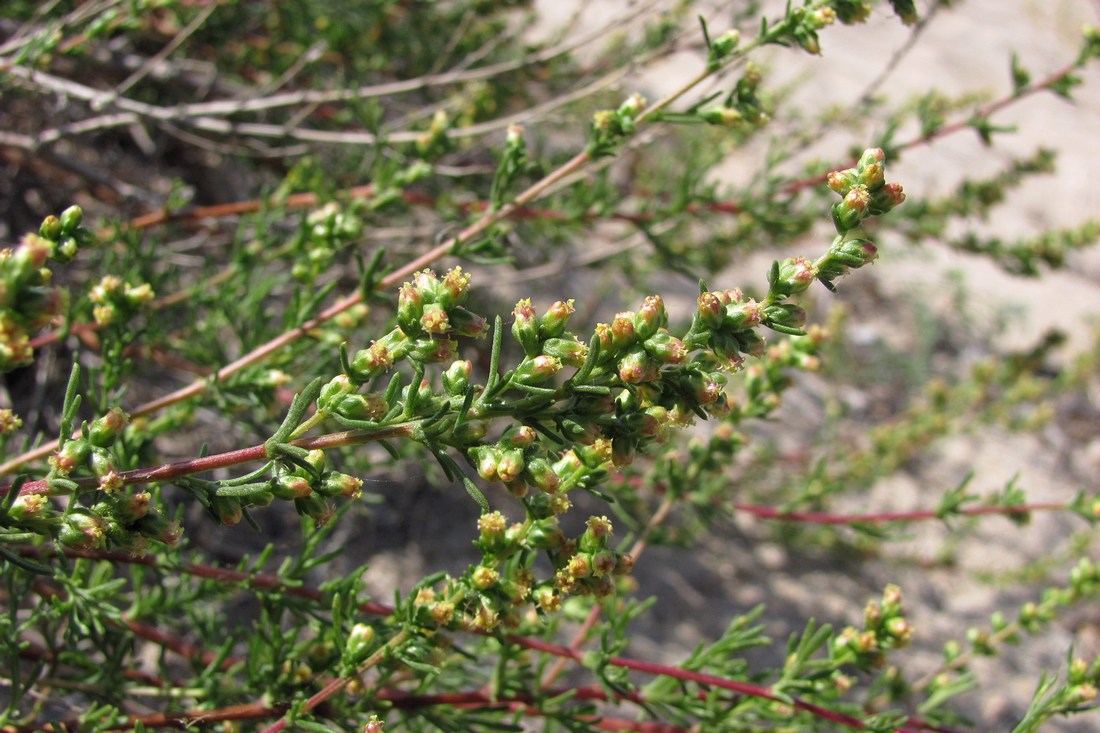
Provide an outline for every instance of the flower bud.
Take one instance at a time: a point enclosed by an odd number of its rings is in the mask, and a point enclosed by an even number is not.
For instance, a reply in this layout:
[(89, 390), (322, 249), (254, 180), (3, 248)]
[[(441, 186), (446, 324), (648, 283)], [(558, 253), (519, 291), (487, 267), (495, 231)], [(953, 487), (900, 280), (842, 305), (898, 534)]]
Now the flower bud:
[(332, 379), (322, 387), (317, 400), (318, 409), (328, 411), (333, 409), (341, 397), (355, 392), (356, 387), (346, 374), (340, 374)]
[(862, 186), (858, 186), (848, 191), (843, 200), (831, 206), (831, 212), (835, 228), (841, 235), (858, 227), (864, 218), (870, 214), (869, 210), (872, 201), (870, 193)]
[(461, 267), (455, 267), (446, 273), (440, 284), (438, 301), (441, 306), (448, 310), (465, 302), (469, 294), (471, 276), (463, 272)]
[(659, 444), (667, 440), (671, 424), (671, 419), (668, 409), (662, 406), (656, 405), (645, 409), (643, 413), (643, 419), (638, 429), (638, 436), (643, 439), (651, 440)]
[(547, 459), (535, 457), (526, 461), (525, 470), (525, 476), (530, 482), (541, 491), (548, 494), (556, 492), (560, 486), (562, 481), (560, 476), (555, 473), (551, 464)]
[(1087, 681), (1088, 667), (1088, 663), (1083, 659), (1075, 657), (1069, 665), (1067, 677), (1067, 681), (1071, 684), (1079, 684)]
[(784, 296), (801, 293), (806, 290), (816, 277), (817, 273), (813, 264), (804, 258), (796, 257), (774, 264), (769, 277), (771, 292), (778, 296)]
[(706, 406), (715, 403), (723, 394), (723, 384), (711, 374), (696, 373), (690, 377), (689, 382), (693, 391), (692, 395), (699, 406)]
[(588, 552), (594, 552), (605, 548), (607, 541), (613, 531), (612, 522), (605, 516), (591, 516), (587, 519), (585, 532), (579, 537), (578, 546), (581, 551)]
[(845, 262), (854, 268), (871, 263), (878, 257), (878, 250), (870, 241), (863, 239), (849, 239), (830, 247), (829, 253), (843, 256)]
[(612, 456), (612, 442), (605, 438), (599, 438), (589, 445), (578, 445), (573, 448), (573, 452), (582, 464), (590, 468), (599, 468), (610, 461)]
[(457, 354), (459, 344), (454, 339), (446, 338), (426, 338), (417, 340), (411, 344), (408, 355), (411, 360), (427, 363), (439, 363), (453, 360)]
[(282, 500), (292, 500), (306, 497), (311, 495), (313, 491), (309, 481), (305, 478), (288, 474), (276, 477), (270, 483), (270, 487), (273, 494), (278, 498)]
[(617, 313), (611, 324), (611, 345), (617, 351), (622, 351), (634, 344), (635, 340), (634, 313), (629, 311)]
[(126, 285), (123, 297), (127, 304), (134, 307), (151, 302), (155, 297), (155, 293), (147, 282), (136, 286)]
[(375, 644), (376, 634), (372, 626), (360, 623), (354, 625), (349, 634), (344, 652), (344, 661), (350, 665), (357, 665), (365, 661)]
[(525, 462), (522, 450), (517, 448), (509, 448), (501, 451), (496, 467), (497, 478), (506, 483), (510, 483), (516, 481), (520, 476), (525, 466)]
[(880, 188), (873, 196), (869, 204), (869, 211), (871, 214), (878, 215), (884, 214), (904, 202), (906, 197), (900, 184), (894, 183), (887, 183)]
[(14, 251), (4, 250), (6, 256), (5, 267), (5, 280), (10, 283), (16, 283), (28, 285), (42, 284), (43, 279), (41, 270), (54, 249), (53, 243), (39, 235), (28, 233), (22, 237), (19, 245)]
[(857, 163), (857, 168), (861, 173), (866, 171), (871, 166), (877, 166), (881, 167), (885, 160), (885, 152), (880, 148), (869, 148), (864, 151)]
[(392, 366), (395, 355), (383, 341), (375, 341), (366, 349), (358, 351), (351, 360), (351, 368), (368, 379), (384, 372)]
[(629, 384), (639, 384), (657, 379), (659, 375), (659, 365), (648, 356), (644, 348), (639, 346), (633, 349), (619, 360), (618, 364), (620, 380)]
[(22, 419), (9, 408), (0, 408), (0, 435), (10, 435), (20, 428), (23, 424)]
[(725, 316), (722, 323), (723, 328), (737, 331), (754, 328), (764, 321), (764, 312), (760, 304), (751, 298), (744, 302), (725, 306)]
[(59, 217), (60, 230), (62, 235), (70, 235), (81, 225), (83, 213), (81, 207), (74, 205), (65, 209)]
[(79, 241), (76, 237), (70, 236), (63, 236), (59, 241), (55, 254), (55, 258), (62, 263), (70, 262), (77, 255), (79, 248)]
[(469, 381), (472, 374), (472, 363), (467, 360), (454, 361), (449, 368), (442, 374), (442, 380), (443, 386), (448, 395), (455, 397), (460, 397), (465, 395), (469, 386)]
[(478, 517), (477, 525), (479, 532), (479, 539), (482, 541), (493, 541), (503, 538), (507, 525), (507, 521), (504, 515), (498, 511), (490, 511)]
[(423, 313), (424, 299), (421, 292), (410, 283), (404, 283), (399, 290), (398, 298), (397, 319), (398, 325), (402, 332), (411, 337), (419, 335), (421, 331), (420, 319)]
[(777, 325), (799, 330), (805, 325), (807, 314), (803, 308), (792, 304), (781, 303), (771, 305), (764, 308), (765, 324), (770, 326)]
[(708, 291), (700, 294), (697, 300), (697, 312), (701, 322), (710, 328), (716, 328), (722, 325), (725, 314), (725, 309), (718, 294), (714, 292)]
[(315, 526), (320, 527), (325, 525), (332, 520), (335, 515), (335, 511), (331, 504), (318, 494), (311, 494), (311, 495), (293, 500), (295, 508), (299, 515), (311, 517), (315, 521)]
[(48, 497), (42, 494), (18, 495), (7, 511), (8, 517), (18, 522), (24, 522), (30, 520), (45, 518), (51, 512)]
[(480, 477), (487, 481), (493, 481), (497, 479), (497, 467), (500, 457), (500, 450), (495, 446), (487, 446), (483, 445), (474, 447), (469, 450), (468, 454)]
[(527, 357), (533, 357), (539, 354), (539, 325), (536, 320), (535, 310), (529, 299), (523, 299), (518, 302), (513, 310), (514, 320), (512, 327), (512, 335), (522, 347)]
[(533, 428), (527, 425), (512, 425), (504, 432), (498, 442), (501, 447), (525, 449), (531, 446), (537, 441), (538, 435), (537, 431)]
[(455, 427), (452, 433), (452, 445), (459, 446), (474, 443), (484, 438), (487, 433), (487, 426), (483, 421), (477, 420), (466, 420)]
[(588, 346), (574, 339), (553, 337), (545, 340), (542, 345), (542, 353), (560, 359), (562, 363), (578, 368), (583, 365), (588, 353)]
[(60, 476), (66, 476), (74, 469), (84, 464), (91, 455), (92, 447), (88, 441), (82, 438), (65, 441), (67, 442), (48, 460), (51, 466)]
[(412, 284), (421, 294), (425, 302), (435, 303), (439, 301), (441, 283), (435, 272), (428, 268), (413, 273)]
[(646, 297), (635, 315), (634, 328), (639, 340), (646, 340), (668, 324), (668, 316), (662, 298), (656, 294)]
[(486, 336), (489, 330), (489, 325), (485, 318), (472, 312), (461, 306), (457, 306), (449, 310), (448, 316), (452, 333), (458, 336), (477, 338), (482, 338)]
[(1081, 705), (1085, 705), (1094, 701), (1098, 695), (1098, 691), (1096, 686), (1090, 683), (1082, 683), (1084, 684), (1074, 685), (1068, 690), (1070, 700), (1072, 704)]
[(794, 35), (800, 46), (806, 51), (811, 54), (816, 55), (820, 55), (820, 43), (816, 33), (812, 32), (806, 32), (797, 30)]
[(892, 616), (902, 613), (902, 590), (898, 585), (891, 583), (884, 588), (882, 599), (882, 604), (883, 614)]
[(634, 93), (621, 104), (617, 111), (621, 116), (631, 118), (635, 117), (646, 107), (647, 101), (640, 93)]
[(102, 518), (96, 515), (79, 511), (73, 511), (63, 516), (61, 527), (58, 533), (58, 539), (64, 546), (77, 550), (90, 550), (99, 548), (104, 545), (106, 536), (106, 523)]
[(561, 337), (564, 333), (569, 320), (574, 311), (574, 299), (566, 301), (557, 301), (551, 305), (539, 320), (539, 332), (542, 339)]
[(864, 654), (874, 652), (879, 649), (879, 642), (874, 632), (868, 631), (864, 631), (857, 636), (856, 647), (857, 651)]
[(495, 570), (484, 565), (480, 565), (471, 572), (471, 580), (475, 588), (482, 591), (487, 590), (496, 584), (499, 580), (499, 573)]
[(532, 523), (527, 530), (525, 539), (527, 544), (534, 549), (558, 550), (565, 545), (566, 541), (564, 534), (558, 525), (557, 517), (552, 515), (538, 520)]
[(334, 471), (330, 471), (323, 474), (318, 490), (322, 495), (332, 497), (342, 497), (352, 499), (358, 498), (362, 493), (363, 480), (350, 475)]
[(687, 350), (683, 342), (670, 334), (666, 330), (662, 329), (648, 338), (643, 344), (646, 353), (659, 363), (665, 365), (682, 363), (687, 355)]
[(426, 332), (431, 335), (443, 335), (450, 329), (450, 323), (446, 312), (440, 304), (430, 303), (424, 306), (420, 320), (420, 327)]
[(700, 109), (697, 113), (700, 119), (708, 124), (727, 127), (732, 127), (744, 122), (744, 116), (735, 108), (723, 105), (721, 106), (711, 106)]
[(856, 169), (844, 169), (846, 170), (832, 171), (827, 174), (826, 182), (829, 188), (843, 196), (847, 194), (853, 188), (861, 183), (860, 175)]
[(128, 416), (118, 407), (110, 409), (107, 414), (92, 422), (88, 429), (88, 440), (94, 447), (109, 447), (121, 433), (128, 421)]
[(48, 215), (42, 222), (38, 234), (42, 237), (53, 242), (57, 242), (62, 235), (62, 230), (60, 220), (55, 215)]
[(895, 647), (903, 647), (909, 644), (912, 638), (913, 630), (909, 622), (904, 617), (896, 616), (887, 621), (885, 627), (886, 631), (894, 640)]
[(601, 363), (607, 361), (615, 355), (611, 349), (612, 339), (610, 326), (605, 323), (597, 323), (594, 330), (594, 336), (598, 339), (600, 346), (600, 359)]
[(229, 526), (237, 526), (243, 517), (243, 511), (239, 498), (232, 496), (219, 496), (215, 495), (212, 499), (210, 506), (211, 510), (222, 525)]
[(711, 41), (711, 52), (716, 58), (720, 59), (730, 54), (737, 46), (740, 40), (740, 32), (734, 28), (726, 31)]
[(516, 367), (512, 378), (516, 383), (526, 385), (536, 385), (546, 382), (562, 369), (562, 363), (560, 359), (547, 355), (539, 355), (526, 358)]
[[(808, 24), (816, 29), (820, 29), (832, 24), (837, 19), (837, 12), (832, 8), (826, 7), (817, 10), (809, 14), (806, 19), (807, 24)], [(859, 11), (849, 11), (853, 13)], [(843, 22), (851, 22), (847, 20)]]

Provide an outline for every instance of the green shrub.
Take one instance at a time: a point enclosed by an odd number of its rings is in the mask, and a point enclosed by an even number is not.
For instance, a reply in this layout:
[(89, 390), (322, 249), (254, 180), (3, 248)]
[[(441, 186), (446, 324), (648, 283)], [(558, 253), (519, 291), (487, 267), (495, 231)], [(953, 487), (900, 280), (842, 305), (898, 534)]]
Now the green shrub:
[[(94, 1), (7, 5), (0, 15), (1, 149), (17, 174), (6, 185), (13, 245), (0, 255), (0, 365), (6, 373), (0, 527), (5, 731), (197, 727), (278, 730), (1036, 730), (1049, 719), (1094, 710), (1100, 664), (1065, 627), (1097, 595), (1100, 568), (1090, 557), (1100, 505), (1084, 451), (1095, 437), (1098, 345), (1082, 315), (1067, 306), (1056, 330), (1009, 349), (999, 338), (1025, 321), (967, 281), (905, 289), (905, 265), (927, 277), (949, 255), (973, 278), (990, 262), (1019, 279), (1077, 267), (1100, 233), (1095, 220), (1014, 237), (973, 225), (1011, 209), (1012, 195), (1054, 168), (1054, 149), (1014, 150), (989, 174), (925, 161), (929, 145), (943, 139), (993, 150), (1012, 129), (1000, 116), (1049, 92), (1070, 100), (1100, 45), (1095, 29), (1061, 68), (1030, 71), (1013, 55), (1004, 97), (926, 90), (915, 98), (890, 98), (891, 77), (951, 4), (814, 0), (773, 8), (649, 2), (554, 29), (524, 2), (207, 3)], [(854, 97), (835, 91), (820, 108), (801, 108), (798, 87), (770, 81), (777, 71), (826, 51), (840, 23), (848, 44), (908, 26), (909, 39), (890, 61), (866, 51), (867, 67), (883, 73)], [(979, 456), (949, 457), (972, 436), (1033, 441), (1019, 459), (1078, 480), (1029, 500), (1018, 477), (989, 492)], [(1025, 552), (1022, 568), (968, 566), (981, 543)], [(906, 194), (892, 175), (896, 160), (944, 183)], [(731, 158), (754, 170), (742, 184), (718, 171)], [(1035, 694), (989, 708), (1025, 678)], [(1039, 660), (1017, 671), (1014, 644)], [(1040, 307), (1059, 310), (1062, 291), (1049, 290)], [(980, 609), (963, 608), (977, 586)]]

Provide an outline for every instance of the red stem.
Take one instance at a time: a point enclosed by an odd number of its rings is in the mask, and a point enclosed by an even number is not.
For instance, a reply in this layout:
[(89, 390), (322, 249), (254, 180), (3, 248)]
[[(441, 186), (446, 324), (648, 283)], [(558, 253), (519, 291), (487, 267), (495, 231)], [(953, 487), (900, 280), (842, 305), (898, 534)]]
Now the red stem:
[[(785, 702), (766, 687), (727, 679), (714, 675), (623, 657), (610, 657), (608, 664), (649, 674), (666, 676), (724, 689), (740, 694), (780, 702)], [(278, 589), (284, 593), (320, 602), (324, 600), (324, 594), (319, 590), (304, 586), (288, 586), (275, 575), (253, 574), (196, 563), (188, 563), (179, 568), (182, 572), (222, 582), (246, 583), (253, 588)], [(582, 651), (532, 638), (510, 635), (506, 640), (519, 646), (581, 663), (584, 655)], [(863, 723), (857, 718), (795, 698), (791, 704), (796, 708), (857, 730), (863, 729)], [(156, 566), (158, 561), (153, 557), (136, 558), (124, 552), (96, 551), (80, 551), (66, 549), (64, 554), (68, 556)], [(347, 684), (346, 678), (331, 681), (307, 702), (305, 709), (311, 709)], [(365, 602), (357, 606), (362, 612), (378, 616), (390, 616), (395, 609), (384, 604)], [(938, 730), (914, 718), (911, 724), (897, 728), (898, 733), (917, 733), (921, 731)], [(44, 546), (32, 547), (24, 546), (15, 549), (26, 556), (37, 556), (54, 552), (54, 548)], [(281, 719), (267, 729), (273, 733), (285, 729), (285, 722)], [(645, 698), (625, 696), (621, 698), (641, 703)], [(269, 715), (253, 717), (270, 717), (281, 712), (268, 708)], [(254, 710), (259, 706), (241, 706), (240, 710)], [(481, 691), (469, 694), (484, 695)], [(165, 720), (176, 720), (169, 715)]]
[[(186, 476), (213, 470), (267, 459), (265, 445), (258, 445), (217, 454), (160, 465), (155, 467), (135, 469), (118, 473), (123, 485), (130, 485), (170, 481)], [(408, 436), (409, 425), (399, 425), (373, 431), (353, 430), (294, 440), (290, 444), (308, 450), (327, 449), (404, 436)], [(24, 483), (20, 490), (20, 495), (47, 494), (51, 492), (46, 478)], [(83, 477), (72, 480), (81, 488), (91, 489), (99, 485), (96, 477)], [(0, 496), (4, 496), (11, 489), (11, 484), (0, 487)]]
[(768, 506), (744, 504), (734, 504), (734, 509), (763, 519), (831, 525), (895, 522), (907, 522), (946, 518), (953, 515), (977, 516), (982, 515), (1022, 515), (1037, 511), (1066, 510), (1066, 503), (1046, 502), (1040, 503), (1004, 506), (996, 505), (973, 507), (959, 507), (945, 515), (935, 510), (922, 510), (906, 512), (877, 512), (858, 514), (839, 514), (824, 512), (799, 511), (785, 512)]

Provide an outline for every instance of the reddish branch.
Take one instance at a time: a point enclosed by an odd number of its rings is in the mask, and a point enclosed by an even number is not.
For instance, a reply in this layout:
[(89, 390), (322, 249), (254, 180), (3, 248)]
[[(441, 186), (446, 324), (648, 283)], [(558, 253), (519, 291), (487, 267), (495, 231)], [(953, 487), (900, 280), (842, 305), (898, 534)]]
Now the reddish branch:
[[(744, 695), (791, 705), (797, 709), (856, 730), (863, 730), (864, 724), (858, 718), (795, 698), (790, 702), (776, 695), (768, 688), (682, 668), (623, 657), (611, 657), (607, 664), (652, 675), (671, 677)], [(174, 569), (199, 577), (276, 591), (322, 603), (326, 596), (318, 589), (287, 584), (276, 576), (250, 573), (195, 563), (188, 563)], [(252, 704), (220, 709), (216, 711), (192, 711), (161, 714), (151, 718), (140, 718), (148, 726), (165, 726), (202, 720), (265, 719), (282, 715), (287, 708)], [(433, 696), (421, 696), (380, 691), (377, 699), (391, 699), (407, 708), (441, 704), (474, 705), (487, 699), (485, 691)], [(584, 651), (527, 637), (507, 636), (506, 641), (525, 648), (576, 662), (583, 662)], [(136, 558), (122, 552), (65, 550), (65, 556), (156, 566), (161, 565), (155, 557)], [(171, 641), (170, 648), (190, 658), (198, 658), (208, 663), (215, 658), (212, 652), (203, 652), (181, 642)], [(346, 686), (347, 679), (332, 680), (310, 699), (317, 702), (310, 709), (332, 696), (333, 692)], [(916, 733), (941, 730), (914, 718), (896, 729), (899, 733)], [(358, 605), (361, 612), (382, 617), (391, 615), (395, 609), (380, 603), (366, 602)], [(35, 557), (55, 552), (52, 547), (25, 547), (17, 548), (25, 556)], [(134, 632), (158, 643), (166, 640), (164, 634), (148, 634), (144, 625), (131, 626)], [(676, 731), (680, 728), (617, 727), (605, 730)], [(636, 692), (615, 698), (642, 704), (645, 698)], [(577, 699), (609, 699), (595, 697), (592, 691)], [(516, 697), (509, 700), (525, 704), (534, 701)]]
[[(277, 576), (263, 573), (251, 573), (199, 563), (185, 563), (179, 566), (162, 563), (154, 555), (134, 556), (126, 552), (101, 550), (78, 550), (66, 548), (63, 553), (66, 557), (108, 561), (116, 563), (135, 564), (179, 572), (226, 584), (241, 584), (255, 589), (276, 590), (287, 595), (303, 598), (316, 602), (323, 602), (328, 599), (322, 591), (305, 586), (288, 584)], [(387, 616), (393, 613), (394, 608), (383, 603), (365, 602), (358, 605), (359, 610), (370, 615)], [(55, 555), (57, 550), (51, 546), (18, 546), (17, 551), (26, 557), (39, 557)]]
[[(122, 486), (161, 482), (168, 482), (187, 476), (246, 463), (267, 460), (268, 456), (264, 444), (258, 445), (217, 454), (165, 464), (155, 467), (135, 469), (118, 473)], [(407, 437), (411, 429), (410, 423), (374, 430), (352, 430), (293, 440), (290, 444), (307, 450), (328, 449), (400, 437)], [(53, 491), (45, 478), (24, 483), (20, 490), (20, 495), (49, 494)], [(94, 489), (99, 483), (95, 476), (72, 479), (81, 489)], [(4, 496), (12, 488), (10, 484), (0, 488), (0, 496)]]
[(735, 504), (733, 508), (737, 511), (751, 514), (759, 518), (772, 520), (830, 525), (877, 524), (891, 522), (909, 522), (936, 519), (943, 519), (949, 516), (963, 515), (970, 516), (989, 515), (1024, 516), (1037, 511), (1061, 511), (1067, 509), (1067, 504), (1058, 502), (1043, 502), (1030, 504), (1010, 505), (991, 505), (972, 507), (957, 507), (946, 513), (936, 510), (921, 510), (905, 512), (873, 512), (858, 514), (844, 514), (824, 512), (798, 511), (782, 511), (769, 506), (742, 504)]

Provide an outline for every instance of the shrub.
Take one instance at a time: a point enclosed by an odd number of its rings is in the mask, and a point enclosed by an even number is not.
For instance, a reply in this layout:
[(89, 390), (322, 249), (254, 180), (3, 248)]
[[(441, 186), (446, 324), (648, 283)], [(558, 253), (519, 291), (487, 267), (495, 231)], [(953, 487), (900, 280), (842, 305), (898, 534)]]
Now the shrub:
[[(929, 162), (928, 147), (942, 139), (992, 149), (1011, 131), (1000, 115), (1047, 92), (1070, 101), (1100, 45), (1095, 29), (1061, 68), (1032, 71), (1014, 55), (1006, 95), (991, 99), (930, 89), (910, 99), (890, 96), (890, 80), (950, 4), (807, 0), (778, 7), (643, 3), (614, 17), (550, 28), (526, 2), (204, 3), (8, 3), (0, 16), (5, 160), (19, 173), (8, 184), (10, 230), (33, 228), (0, 256), (0, 362), (7, 373), (0, 545), (6, 611), (0, 618), (7, 685), (4, 730), (104, 730), (223, 725), (229, 730), (890, 730), (1037, 729), (1049, 719), (1094, 710), (1100, 664), (1065, 627), (1097, 594), (1091, 527), (1100, 511), (1086, 448), (1094, 440), (1097, 346), (1077, 310), (1050, 332), (1012, 349), (977, 311), (994, 303), (971, 283), (906, 291), (904, 249), (923, 275), (947, 252), (973, 277), (991, 262), (1019, 280), (1080, 263), (1100, 232), (1095, 221), (1013, 237), (974, 224), (1011, 210), (1013, 193), (1053, 170), (1055, 151), (1010, 148), (992, 173)], [(798, 89), (770, 79), (844, 32), (878, 76), (855, 96), (832, 92), (829, 105), (801, 106)], [(988, 492), (990, 467), (965, 450), (981, 439), (1018, 441), (1061, 482), (1036, 500), (1017, 477)], [(1019, 569), (967, 564), (983, 544), (1027, 558)], [(904, 192), (892, 171), (901, 159), (908, 171), (955, 185)], [(908, 27), (908, 39), (888, 62), (871, 51), (873, 36)], [(753, 171), (739, 184), (718, 169), (731, 158)], [(1008, 332), (1027, 315), (996, 310)], [(673, 617), (693, 638), (673, 643)]]

